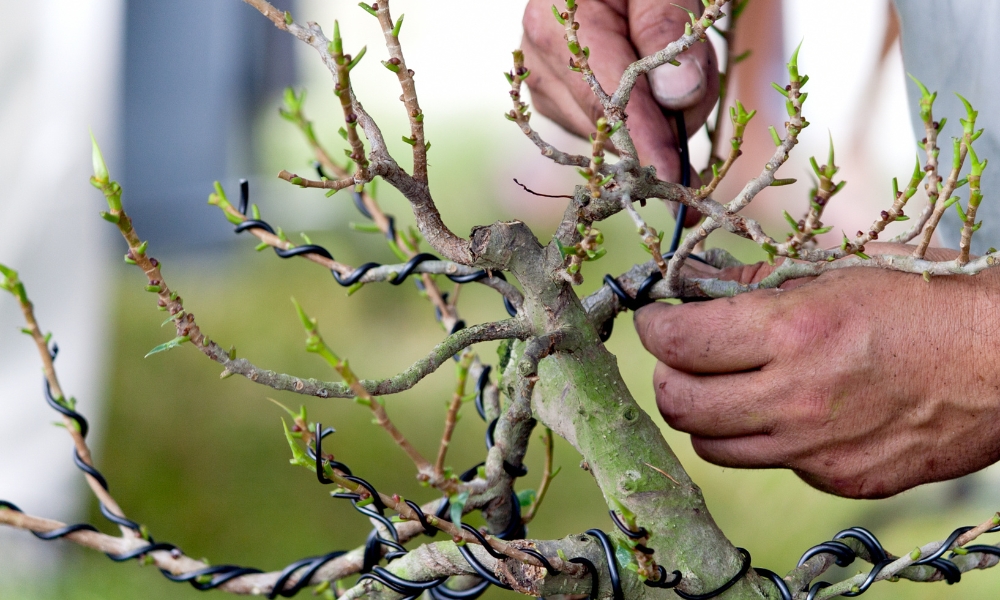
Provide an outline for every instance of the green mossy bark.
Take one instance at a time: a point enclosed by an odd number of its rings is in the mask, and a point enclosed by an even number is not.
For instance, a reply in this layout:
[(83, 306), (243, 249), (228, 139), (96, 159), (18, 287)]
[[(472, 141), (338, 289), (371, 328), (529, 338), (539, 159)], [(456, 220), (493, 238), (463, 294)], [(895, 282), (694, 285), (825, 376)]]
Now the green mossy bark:
[[(635, 514), (637, 523), (651, 531), (649, 546), (655, 550), (655, 559), (669, 571), (679, 570), (683, 575), (682, 591), (695, 594), (709, 592), (721, 586), (741, 570), (742, 557), (714, 522), (700, 490), (691, 480), (652, 419), (636, 403), (621, 376), (615, 356), (606, 350), (574, 290), (568, 283), (551, 279), (562, 259), (553, 247), (544, 248), (506, 230), (504, 260), (525, 288), (524, 310), (528, 322), (538, 335), (560, 330), (568, 334), (564, 346), (540, 362), (532, 403), (533, 416), (567, 440), (581, 453), (611, 509), (622, 505)], [(751, 571), (721, 597), (728, 599), (762, 599), (776, 592), (771, 584), (764, 582)], [(675, 596), (674, 592), (645, 586), (633, 572), (620, 565), (626, 599)], [(513, 395), (526, 342), (514, 342), (501, 385), (508, 397)], [(521, 228), (514, 224), (503, 224), (502, 230)], [(604, 596), (610, 595), (610, 589), (601, 588)]]

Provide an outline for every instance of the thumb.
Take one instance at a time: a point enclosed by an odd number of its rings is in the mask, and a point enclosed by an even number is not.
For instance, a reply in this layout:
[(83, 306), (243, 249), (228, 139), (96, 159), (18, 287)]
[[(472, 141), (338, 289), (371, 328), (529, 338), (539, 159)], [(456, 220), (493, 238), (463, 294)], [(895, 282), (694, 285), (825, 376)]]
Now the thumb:
[[(654, 99), (665, 109), (685, 111), (688, 132), (694, 134), (704, 123), (718, 99), (719, 89), (718, 65), (714, 49), (710, 42), (696, 44), (678, 57), (681, 66), (663, 65), (647, 74)], [(676, 5), (662, 0), (631, 0), (629, 4), (630, 39), (641, 57), (655, 53), (682, 36), (689, 17), (683, 7), (700, 14), (704, 7), (699, 0), (677, 0)]]

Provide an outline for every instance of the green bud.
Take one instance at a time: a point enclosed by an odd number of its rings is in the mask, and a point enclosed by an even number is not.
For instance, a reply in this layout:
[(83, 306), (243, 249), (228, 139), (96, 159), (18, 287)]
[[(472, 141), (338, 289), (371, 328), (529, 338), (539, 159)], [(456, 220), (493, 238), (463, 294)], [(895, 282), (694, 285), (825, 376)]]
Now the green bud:
[(359, 3), (359, 5), (362, 8), (367, 12), (373, 16), (377, 17), (377, 11), (371, 6), (363, 2)]
[(776, 147), (781, 146), (782, 141), (774, 126), (770, 126), (769, 129), (772, 139)]
[(798, 55), (803, 42), (800, 43), (795, 50), (788, 64), (788, 69), (791, 82), (799, 82), (800, 77), (798, 70)]
[(387, 61), (381, 61), (383, 66), (394, 73), (400, 73), (400, 66)]
[(120, 216), (112, 213), (104, 212), (106, 211), (102, 211), (98, 214), (105, 220), (114, 224), (118, 224), (120, 221)]
[(94, 174), (94, 179), (102, 183), (107, 183), (109, 180), (109, 174), (101, 151), (92, 132), (91, 131), (92, 147), (92, 159)]
[(330, 53), (334, 55), (339, 56), (343, 54), (343, 45), (339, 27), (339, 21), (335, 20), (334, 25), (333, 38), (331, 42), (332, 46), (332, 50)]
[(364, 46), (352, 60), (347, 66), (348, 70), (353, 69), (358, 64), (365, 54), (367, 50), (367, 46)]
[(392, 35), (398, 38), (403, 21), (405, 15), (401, 14), (397, 20), (392, 31)]
[(561, 25), (565, 25), (566, 23), (565, 19), (563, 19), (557, 7), (553, 4), (552, 7), (552, 11), (554, 15), (557, 20)]
[(771, 86), (780, 93), (787, 98), (789, 97), (789, 92), (782, 86), (775, 82), (771, 82)]

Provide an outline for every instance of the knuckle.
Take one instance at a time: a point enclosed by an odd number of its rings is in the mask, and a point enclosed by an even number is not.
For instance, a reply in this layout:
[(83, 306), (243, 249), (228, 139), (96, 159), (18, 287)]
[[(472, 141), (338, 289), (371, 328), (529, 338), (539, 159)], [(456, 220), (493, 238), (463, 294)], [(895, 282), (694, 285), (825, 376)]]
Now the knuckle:
[(551, 11), (550, 5), (543, 1), (532, 0), (527, 3), (522, 19), (522, 24), (525, 36), (529, 41), (536, 45), (547, 45), (548, 41), (551, 36), (547, 34), (551, 28), (549, 21), (554, 21)]
[(668, 318), (663, 309), (657, 309), (652, 314), (648, 313), (643, 320), (639, 329), (639, 334), (646, 348), (662, 361), (669, 364), (676, 361), (683, 340), (684, 334), (674, 319)]
[(838, 319), (823, 308), (810, 304), (797, 304), (784, 310), (779, 309), (783, 313), (771, 321), (778, 329), (778, 335), (774, 338), (780, 341), (789, 351), (797, 354), (814, 347), (818, 347), (829, 343), (839, 327)]
[(661, 377), (656, 380), (656, 400), (658, 409), (661, 415), (670, 427), (684, 432), (690, 420), (693, 403), (689, 392), (682, 391), (666, 377)]

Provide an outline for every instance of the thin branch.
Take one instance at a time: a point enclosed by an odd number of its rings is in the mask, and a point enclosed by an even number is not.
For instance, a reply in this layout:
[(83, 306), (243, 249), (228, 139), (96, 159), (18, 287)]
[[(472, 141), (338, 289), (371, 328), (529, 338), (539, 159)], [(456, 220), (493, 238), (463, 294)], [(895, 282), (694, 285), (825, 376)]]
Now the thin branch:
[[(551, 563), (563, 573), (562, 580), (578, 580), (568, 589), (587, 591), (590, 580), (582, 566), (564, 561), (559, 556), (557, 548), (567, 547), (564, 555), (578, 556), (582, 552), (575, 548), (571, 537), (565, 542), (550, 542), (527, 540), (510, 543), (486, 535), (487, 542), (497, 551), (510, 557), (509, 566), (519, 564), (518, 570), (538, 570), (543, 576), (545, 571), (534, 557), (519, 550), (524, 547), (540, 548)], [(123, 554), (149, 546), (149, 541), (134, 537), (115, 537), (92, 531), (76, 531), (62, 539), (108, 554)], [(307, 585), (319, 585), (325, 582), (336, 581), (358, 573), (363, 568), (365, 548), (359, 547), (327, 563), (314, 574)], [(264, 595), (271, 594), (281, 572), (249, 574), (234, 578), (220, 585), (217, 589), (238, 595)], [(190, 558), (180, 551), (157, 550), (147, 554), (147, 559), (158, 568), (174, 575), (180, 575), (209, 567), (208, 563)], [(65, 523), (6, 509), (0, 509), (0, 524), (23, 530), (44, 534), (65, 527)], [(485, 564), (492, 564), (494, 560), (485, 551), (481, 551), (478, 540), (471, 534), (450, 523), (432, 516), (441, 501), (436, 500), (421, 507), (431, 524), (474, 548), (477, 557)], [(423, 528), (413, 510), (398, 496), (381, 496), (386, 505), (407, 520), (395, 525), (402, 544), (423, 533)], [(391, 564), (390, 570), (397, 570), (398, 566), (413, 561), (427, 565), (421, 558), (422, 549), (431, 546), (448, 546), (455, 549), (453, 541), (422, 546)], [(437, 564), (440, 574), (434, 577), (474, 573), (459, 555), (459, 560), (451, 562), (451, 570)], [(344, 488), (363, 491), (358, 484), (344, 480)], [(285, 589), (298, 584), (298, 576), (294, 574), (285, 584)]]
[(472, 353), (467, 350), (462, 353), (457, 366), (456, 386), (446, 414), (445, 423), (434, 468), (434, 476), (440, 478), (444, 476), (444, 465), (450, 443), (458, 418), (458, 414), (464, 400), (467, 381), (470, 367), (474, 357)]
[(530, 523), (534, 518), (547, 493), (552, 481), (560, 470), (553, 471), (554, 447), (554, 440), (551, 428), (545, 427), (544, 432), (542, 437), (545, 451), (545, 459), (540, 483), (534, 500), (522, 518), (522, 522), (526, 524)]
[(424, 136), (424, 114), (419, 105), (414, 78), (414, 71), (407, 67), (398, 36), (404, 19), (402, 14), (395, 23), (390, 15), (389, 0), (379, 0), (376, 5), (377, 18), (382, 29), (390, 58), (382, 64), (396, 74), (403, 92), (401, 99), (405, 107), (411, 130), (411, 136), (403, 140), (413, 146), (413, 175), (416, 180), (424, 183), (428, 181), (427, 164), (427, 152), (430, 146)]
[(313, 188), (333, 190), (340, 190), (357, 185), (359, 183), (352, 177), (332, 180), (326, 179), (319, 181), (301, 177), (286, 170), (282, 170), (278, 175), (279, 178), (302, 188)]
[(570, 69), (580, 73), (602, 106), (609, 106), (611, 98), (601, 85), (589, 64), (590, 49), (581, 45), (578, 37), (579, 23), (574, 20), (578, 7), (575, 1), (569, 0), (566, 3), (566, 11), (558, 15), (564, 27), (564, 34), (570, 54), (574, 57), (570, 60)]
[[(127, 257), (143, 270), (148, 280), (147, 290), (157, 294), (159, 306), (173, 316), (177, 335), (174, 345), (190, 342), (204, 354), (225, 367), (221, 377), (239, 374), (255, 382), (276, 389), (325, 398), (335, 397), (354, 398), (356, 394), (347, 385), (300, 378), (259, 368), (245, 359), (236, 359), (234, 350), (227, 351), (202, 333), (192, 314), (185, 311), (182, 298), (168, 287), (160, 271), (160, 262), (146, 254), (148, 244), (140, 240), (120, 202), (120, 185), (110, 181), (105, 167), (102, 180), (95, 179), (109, 200), (110, 214), (129, 247)], [(526, 337), (527, 331), (521, 321), (511, 320), (475, 325), (452, 334), (434, 348), (429, 356), (417, 362), (406, 371), (390, 379), (358, 382), (371, 395), (378, 396), (396, 393), (410, 388), (454, 355), (473, 344), (485, 341)]]
[[(10, 291), (18, 301), (27, 325), (23, 331), (30, 335), (36, 346), (42, 363), (44, 376), (53, 399), (58, 403), (72, 410), (71, 399), (67, 399), (60, 385), (53, 361), (54, 355), (50, 352), (47, 339), (39, 326), (34, 313), (34, 308), (16, 271), (0, 265), (0, 288)], [(60, 415), (64, 427), (71, 437), (77, 454), (82, 462), (91, 467), (94, 465), (91, 452), (83, 434), (74, 420), (65, 415)], [(97, 478), (85, 471), (84, 476), (93, 494), (110, 512), (117, 516), (124, 518), (125, 514), (118, 504)], [(140, 538), (139, 533), (120, 524), (122, 535), (127, 538)]]
[(707, 38), (705, 33), (722, 15), (721, 9), (729, 0), (712, 0), (703, 13), (683, 36), (652, 55), (642, 58), (631, 64), (623, 73), (617, 88), (610, 98), (606, 109), (611, 108), (623, 113), (629, 102), (631, 92), (639, 78), (656, 68), (675, 61), (678, 56), (699, 41)]
[[(924, 556), (931, 554), (940, 549), (945, 542), (939, 541), (927, 544), (911, 553), (899, 558), (884, 568), (875, 578), (875, 582), (897, 577), (901, 577), (916, 581), (940, 580), (942, 577), (938, 569), (931, 566), (906, 572), (907, 568)], [(868, 576), (866, 572), (865, 572), (821, 590), (816, 596), (816, 600), (823, 600), (851, 592), (852, 589), (863, 584)], [(976, 568), (987, 568), (997, 564), (997, 557), (977, 556), (973, 554), (954, 557), (954, 561), (962, 572)], [(957, 548), (967, 544), (983, 533), (997, 525), (997, 517), (995, 516), (964, 535), (951, 545), (949, 549)]]
[(513, 50), (514, 68), (511, 72), (505, 74), (511, 86), (510, 94), (513, 105), (513, 109), (504, 115), (507, 119), (516, 123), (524, 134), (538, 147), (542, 155), (552, 160), (558, 164), (581, 167), (585, 167), (589, 162), (589, 158), (578, 155), (572, 155), (561, 151), (551, 144), (543, 140), (536, 130), (532, 128), (529, 122), (532, 114), (527, 104), (522, 101), (521, 96), (522, 85), (531, 73), (524, 67), (524, 56), (522, 50)]
[(976, 120), (978, 113), (973, 111), (971, 106), (967, 105), (968, 119), (961, 120), (963, 127), (963, 134), (961, 138), (954, 140), (952, 169), (938, 196), (937, 200), (933, 205), (933, 209), (926, 221), (920, 233), (921, 237), (919, 244), (914, 252), (914, 256), (922, 258), (933, 239), (933, 235), (945, 210), (951, 205), (950, 199), (953, 193), (958, 187), (959, 175), (974, 140), (978, 135), (975, 131)]
[(681, 291), (671, 290), (664, 281), (654, 285), (649, 295), (651, 299), (676, 298), (710, 298), (731, 297), (754, 290), (775, 288), (787, 281), (804, 277), (814, 277), (830, 271), (847, 268), (863, 267), (921, 275), (928, 277), (952, 275), (974, 275), (993, 267), (1000, 266), (1000, 252), (981, 257), (963, 265), (956, 260), (935, 262), (909, 256), (884, 254), (874, 255), (867, 259), (852, 257), (829, 262), (812, 263), (786, 260), (769, 275), (759, 282), (750, 284), (714, 279), (690, 278), (684, 280)]
[(553, 195), (536, 192), (514, 178), (513, 181), (527, 192), (535, 196), (547, 198), (554, 198), (556, 199), (561, 198), (572, 199), (575, 197), (571, 195)]

